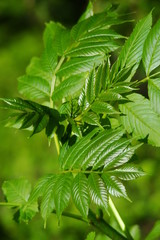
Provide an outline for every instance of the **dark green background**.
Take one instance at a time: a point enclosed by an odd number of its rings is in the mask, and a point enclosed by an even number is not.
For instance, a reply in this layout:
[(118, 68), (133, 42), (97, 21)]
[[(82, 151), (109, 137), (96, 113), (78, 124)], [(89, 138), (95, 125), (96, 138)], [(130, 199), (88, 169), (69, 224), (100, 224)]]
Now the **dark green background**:
[[(60, 21), (67, 27), (74, 25), (87, 5), (87, 0), (28, 0), (0, 0), (0, 97), (13, 97), (18, 96), (17, 85), (17, 77), (23, 75), (31, 57), (40, 55), (43, 48), (42, 35), (46, 22), (50, 20)], [(57, 167), (57, 154), (53, 143), (49, 149), (46, 137), (42, 134), (36, 135), (32, 138), (28, 139), (29, 133), (16, 130), (4, 128), (3, 123), (6, 113), (1, 110), (0, 117), (2, 123), (0, 126), (0, 186), (5, 180), (23, 176), (30, 180), (33, 185), (37, 178), (44, 174), (52, 172)], [(126, 222), (139, 236), (138, 226), (140, 227), (142, 235), (139, 239), (143, 239), (152, 227), (155, 221), (160, 218), (160, 205), (159, 201), (160, 197), (160, 150), (149, 146), (146, 146), (137, 152), (139, 157), (137, 161), (149, 175), (127, 184), (128, 194), (133, 202), (131, 203), (123, 199), (115, 199), (116, 206)], [(38, 214), (28, 225), (23, 224), (19, 225), (12, 220), (13, 211), (5, 207), (0, 207), (0, 239), (12, 240), (47, 240), (54, 239), (59, 240), (63, 239), (74, 240), (83, 239), (92, 228), (85, 224), (74, 220), (63, 217), (60, 228), (57, 224), (57, 220), (55, 215), (50, 216), (48, 220), (47, 229), (43, 230), (43, 222)], [(126, 0), (118, 1), (109, 1), (112, 3), (121, 3), (119, 10), (122, 13), (128, 13), (133, 12), (132, 16), (136, 21), (145, 15), (155, 7), (154, 14), (154, 22), (159, 18), (160, 6), (159, 0), (138, 0)], [(110, 2), (97, 0), (94, 10), (99, 11)], [(122, 26), (117, 30), (128, 35), (131, 31), (131, 24), (129, 28)], [(68, 210), (76, 211), (71, 203)], [(2, 191), (0, 193), (0, 200), (3, 201)]]

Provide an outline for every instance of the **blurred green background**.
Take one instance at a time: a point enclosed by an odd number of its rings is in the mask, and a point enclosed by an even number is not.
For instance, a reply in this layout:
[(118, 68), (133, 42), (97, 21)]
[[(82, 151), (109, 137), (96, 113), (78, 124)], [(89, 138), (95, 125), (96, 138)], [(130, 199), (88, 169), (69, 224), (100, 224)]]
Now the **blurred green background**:
[[(75, 24), (81, 14), (87, 5), (87, 0), (0, 0), (0, 97), (13, 97), (18, 96), (17, 85), (17, 78), (25, 73), (25, 69), (29, 62), (32, 56), (39, 56), (43, 48), (42, 35), (46, 22), (51, 20), (58, 21), (69, 27)], [(27, 178), (34, 184), (37, 178), (44, 174), (52, 172), (57, 166), (57, 154), (53, 143), (49, 149), (46, 137), (42, 134), (35, 135), (32, 139), (28, 139), (29, 133), (23, 132), (12, 129), (3, 128), (3, 120), (5, 117), (5, 112), (1, 111), (0, 116), (1, 123), (0, 130), (0, 185), (2, 185), (3, 181), (9, 179), (22, 176)], [(137, 152), (139, 157), (137, 161), (148, 174), (143, 178), (127, 184), (128, 194), (133, 202), (131, 203), (121, 199), (115, 199), (115, 203), (125, 221), (137, 235), (137, 239), (144, 239), (144, 236), (149, 232), (156, 220), (160, 219), (160, 150), (149, 146), (146, 146)], [(23, 224), (19, 225), (12, 220), (13, 211), (5, 207), (0, 207), (0, 239), (9, 240), (25, 240), (29, 239), (34, 240), (49, 240), (53, 239), (60, 240), (73, 240), (84, 239), (87, 234), (92, 228), (81, 222), (63, 217), (62, 222), (58, 228), (56, 216), (52, 215), (48, 220), (47, 228), (43, 230), (43, 222), (38, 214), (28, 225)], [(132, 16), (137, 20), (144, 16), (154, 8), (154, 22), (158, 19), (160, 11), (160, 4), (159, 0), (122, 0), (116, 1), (98, 0), (95, 4), (95, 10), (99, 11), (105, 7), (109, 3), (121, 3), (119, 10), (122, 13), (128, 13), (133, 12)], [(121, 26), (118, 31), (126, 34), (130, 33), (131, 28), (125, 28)], [(69, 208), (72, 212), (76, 211), (71, 204)], [(4, 200), (0, 189), (0, 201)], [(138, 225), (141, 230), (141, 237), (138, 229)]]

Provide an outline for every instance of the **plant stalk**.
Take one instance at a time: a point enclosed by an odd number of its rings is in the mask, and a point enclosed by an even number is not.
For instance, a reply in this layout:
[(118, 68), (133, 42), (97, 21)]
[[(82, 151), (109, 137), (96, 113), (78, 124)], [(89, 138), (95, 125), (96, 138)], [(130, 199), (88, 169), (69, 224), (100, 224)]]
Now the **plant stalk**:
[[(63, 216), (71, 218), (82, 221), (86, 223), (88, 223), (88, 221), (84, 219), (82, 219), (84, 218), (79, 215), (73, 214), (74, 213), (65, 212), (65, 210), (62, 214)], [(56, 210), (53, 210), (52, 213), (56, 214)]]
[[(63, 216), (71, 218), (82, 221), (86, 223), (88, 223), (92, 225), (98, 229), (106, 235), (112, 239), (117, 240), (127, 240), (127, 238), (125, 237), (120, 233), (113, 228), (106, 222), (105, 223), (104, 219), (97, 219), (96, 215), (90, 210), (89, 209), (88, 220), (85, 219), (79, 215), (74, 214), (66, 212), (63, 212), (62, 214)], [(56, 214), (56, 211), (54, 210), (53, 209), (52, 213)]]
[(0, 202), (0, 206), (4, 206), (15, 207), (20, 207), (21, 205), (16, 203), (8, 202)]
[(116, 219), (121, 229), (125, 234), (126, 235), (128, 240), (133, 240), (133, 239), (127, 227), (121, 217), (113, 202), (111, 198), (109, 196), (109, 204), (110, 208), (112, 211), (112, 212)]

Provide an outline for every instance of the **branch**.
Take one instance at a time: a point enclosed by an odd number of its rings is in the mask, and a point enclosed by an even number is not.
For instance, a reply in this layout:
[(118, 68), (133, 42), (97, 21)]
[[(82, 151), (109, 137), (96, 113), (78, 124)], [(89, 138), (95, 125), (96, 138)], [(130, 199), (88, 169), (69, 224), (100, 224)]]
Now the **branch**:
[[(67, 212), (64, 211), (62, 214), (63, 216), (71, 218), (82, 221), (86, 223), (88, 223), (88, 221), (84, 219), (83, 218), (82, 216), (75, 214)], [(53, 210), (52, 213), (56, 214), (56, 210)]]
[[(95, 214), (90, 210), (89, 209), (88, 220), (84, 219), (82, 216), (66, 212), (63, 212), (62, 214), (63, 216), (71, 218), (82, 221), (86, 223), (88, 223), (92, 225), (102, 232), (106, 235), (110, 237), (111, 239), (118, 240), (127, 240), (127, 238), (126, 238), (121, 234), (113, 228), (106, 222), (105, 223), (104, 219), (97, 219)], [(55, 214), (56, 214), (56, 212), (55, 210), (51, 212)]]
[(125, 237), (113, 228), (106, 222), (104, 221), (106, 220), (99, 218), (101, 219), (97, 219), (95, 214), (90, 210), (89, 213), (88, 217), (90, 221), (90, 225), (91, 224), (97, 228), (106, 235), (110, 237), (111, 239), (118, 240), (127, 240), (127, 238)]

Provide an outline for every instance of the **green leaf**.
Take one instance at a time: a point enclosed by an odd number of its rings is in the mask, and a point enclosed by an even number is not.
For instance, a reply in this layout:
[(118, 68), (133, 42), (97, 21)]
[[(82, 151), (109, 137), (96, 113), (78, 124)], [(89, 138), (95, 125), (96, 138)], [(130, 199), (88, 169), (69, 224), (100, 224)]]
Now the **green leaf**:
[(64, 52), (68, 46), (69, 42), (70, 42), (69, 31), (63, 26), (59, 23), (56, 23), (52, 21), (48, 23), (47, 22), (46, 27), (44, 33), (43, 39), (44, 41), (45, 48), (47, 51), (48, 54), (49, 52), (49, 51), (53, 54), (61, 56), (65, 53)]
[(89, 143), (91, 138), (99, 131), (99, 128), (97, 128), (95, 129), (89, 133), (79, 141), (71, 147), (68, 150), (64, 156), (63, 160), (61, 162), (61, 168), (64, 169), (68, 169), (66, 168), (70, 167), (71, 163), (73, 164), (74, 163), (73, 160), (75, 161), (76, 160), (76, 156), (80, 156), (79, 155), (87, 144)]
[(103, 65), (101, 64), (98, 68), (96, 74), (95, 81), (95, 85), (94, 83), (95, 87), (94, 88), (95, 92), (95, 96), (96, 98), (99, 94), (101, 90), (102, 84), (102, 78), (104, 78), (104, 74), (102, 73), (106, 72), (104, 70), (104, 63)]
[(83, 117), (83, 121), (91, 125), (100, 126), (99, 118), (96, 113), (91, 112), (87, 112)]
[(144, 45), (143, 56), (143, 63), (146, 73), (147, 76), (149, 76), (150, 72), (151, 72), (160, 65), (160, 53), (159, 55), (160, 49), (160, 19), (151, 30), (150, 33), (149, 33)]
[(127, 164), (123, 166), (122, 166), (119, 168), (112, 171), (109, 171), (109, 174), (112, 175), (116, 176), (117, 177), (122, 180), (133, 180), (137, 178), (145, 175), (144, 171), (141, 168), (131, 164)]
[(98, 174), (92, 173), (91, 173), (88, 178), (88, 185), (91, 198), (92, 201), (97, 205), (105, 209), (106, 210), (107, 210), (108, 204), (108, 194), (104, 183)]
[(30, 202), (29, 200), (31, 189), (31, 185), (28, 181), (28, 180), (22, 178), (20, 179), (15, 179), (7, 181), (4, 182), (2, 188), (4, 194), (9, 204), (14, 207), (14, 204), (18, 209), (18, 211), (16, 213), (18, 222), (23, 222), (28, 223), (28, 221), (32, 219), (38, 210), (38, 205), (36, 201), (34, 201)]
[(152, 240), (159, 239), (160, 235), (160, 221), (157, 221), (154, 226), (150, 233), (148, 235), (145, 239), (146, 240)]
[(109, 39), (108, 41), (104, 40), (105, 41), (99, 41), (95, 42), (91, 40), (92, 41), (82, 42), (79, 45), (68, 52), (67, 51), (67, 56), (74, 57), (94, 56), (102, 54), (106, 54), (110, 52), (114, 51), (120, 46), (114, 41)]
[[(128, 66), (124, 68), (120, 69), (119, 73), (118, 71), (115, 77), (114, 74), (115, 70), (116, 72), (116, 66), (117, 68), (116, 63), (117, 65), (116, 61), (112, 66), (111, 73), (111, 77), (110, 75), (111, 81), (113, 81), (115, 83), (120, 83), (125, 82), (126, 84), (126, 80), (128, 84), (128, 81), (127, 81), (131, 74), (132, 74), (132, 69), (134, 68), (134, 64), (133, 67)], [(116, 78), (112, 79), (114, 75), (114, 77)]]
[(56, 55), (62, 56), (64, 53), (70, 42), (70, 35), (69, 31), (65, 29), (62, 25), (52, 22), (51, 22), (47, 24), (44, 34), (44, 42), (45, 48), (42, 55), (40, 59), (34, 57), (27, 69), (27, 75), (24, 76), (19, 78), (19, 90), (21, 94), (23, 94), (29, 98), (34, 99), (39, 99), (44, 98), (48, 100), (49, 102), (49, 99), (53, 77), (55, 74), (57, 64), (57, 60), (58, 56)]
[(49, 116), (44, 114), (45, 115), (39, 116), (39, 117), (35, 123), (33, 125), (33, 131), (31, 136), (42, 131), (45, 127), (46, 129), (47, 123), (48, 125)]
[(32, 103), (34, 102), (30, 101), (24, 100), (20, 98), (0, 98), (0, 100), (4, 102), (6, 105), (2, 108), (7, 109), (13, 109), (21, 111), (30, 110), (35, 110), (35, 108), (33, 104)]
[(160, 129), (159, 127), (160, 119), (156, 113), (152, 110), (151, 106), (150, 101), (139, 94), (134, 93), (127, 96), (127, 97), (131, 102), (124, 104), (119, 105), (121, 112), (125, 115), (121, 116), (121, 121), (125, 128), (129, 133), (133, 133), (133, 135), (137, 137), (142, 139), (147, 137), (148, 135), (148, 143), (154, 146), (160, 147)]
[(60, 152), (58, 160), (60, 165), (61, 166), (62, 166), (64, 159), (65, 155), (67, 152), (69, 148), (68, 142), (65, 142), (60, 149)]
[(55, 179), (55, 175), (51, 174), (47, 174), (49, 175), (46, 175), (39, 179), (35, 186), (34, 187), (30, 195), (29, 202), (33, 202), (39, 198), (39, 197), (43, 195), (47, 185), (48, 185), (48, 183)]
[(91, 1), (89, 1), (88, 5), (85, 11), (81, 16), (79, 20), (79, 22), (84, 20), (92, 16), (93, 16), (93, 5)]
[(33, 131), (31, 136), (42, 131), (45, 127), (46, 129), (46, 136), (50, 138), (54, 130), (59, 124), (59, 120), (60, 116), (58, 111), (31, 101), (20, 99), (21, 98), (9, 99), (1, 98), (0, 100), (2, 100), (6, 105), (5, 109), (6, 108), (22, 111), (22, 113), (16, 113), (12, 115), (10, 115), (11, 119), (12, 120), (8, 122), (6, 126), (12, 127), (20, 129), (25, 129)]
[(80, 126), (75, 122), (75, 121), (71, 120), (70, 121), (72, 128), (72, 134), (76, 135), (78, 138), (81, 138), (82, 134)]
[(89, 196), (88, 191), (87, 180), (86, 176), (82, 173), (78, 173), (74, 179), (73, 181), (72, 190), (72, 196), (74, 203), (84, 218), (87, 218), (89, 209)]
[(107, 59), (108, 61), (100, 65), (97, 71), (95, 82), (95, 92), (96, 98), (99, 94), (102, 87), (104, 91), (105, 89), (106, 91), (106, 87), (107, 87), (109, 82), (110, 66), (109, 59)]
[(19, 83), (18, 88), (20, 93), (27, 97), (31, 99), (36, 99), (47, 98), (48, 100), (50, 93), (50, 86), (46, 80), (42, 78), (34, 76), (28, 76), (26, 75), (19, 78), (18, 79)]
[(88, 106), (88, 103), (86, 99), (85, 88), (83, 88), (79, 96), (78, 100), (78, 104), (82, 111), (86, 110)]
[(94, 93), (94, 89), (95, 75), (95, 70), (92, 70), (90, 73), (89, 77), (86, 79), (85, 87), (86, 99), (90, 105), (92, 103), (95, 97)]
[(22, 120), (22, 124), (20, 128), (21, 129), (27, 129), (31, 127), (33, 130), (33, 125), (35, 125), (39, 117), (39, 116), (40, 115), (35, 112), (27, 112), (29, 113), (24, 113), (26, 114), (22, 116), (25, 116), (22, 118), (23, 122)]
[(108, 103), (100, 101), (96, 100), (98, 101), (96, 101), (92, 104), (91, 109), (96, 113), (103, 113), (112, 114), (116, 114), (119, 112), (115, 110), (113, 106), (112, 106)]
[(64, 174), (60, 174), (57, 179), (55, 184), (54, 191), (54, 199), (56, 212), (58, 219), (59, 222), (62, 213), (67, 206), (69, 202), (71, 194), (71, 188), (72, 180), (73, 178), (71, 173), (66, 173)]
[(81, 74), (77, 75), (71, 76), (63, 81), (56, 87), (55, 88), (54, 92), (52, 97), (54, 101), (61, 100), (66, 97), (71, 97), (73, 98), (82, 88), (84, 84), (85, 80), (86, 74)]
[(116, 65), (116, 69), (115, 73), (118, 73), (121, 69), (129, 67), (133, 67), (131, 77), (135, 72), (139, 64), (142, 57), (144, 43), (150, 30), (152, 23), (152, 16), (150, 12), (147, 16), (138, 22), (132, 33), (128, 39), (123, 47), (121, 52), (118, 58)]
[(44, 50), (41, 57), (41, 69), (43, 70), (49, 75), (48, 78), (45, 78), (46, 82), (47, 80), (51, 86), (52, 79), (55, 71), (55, 69), (57, 65), (58, 57), (56, 52), (51, 48), (46, 48), (48, 49), (44, 49)]
[(98, 56), (84, 57), (72, 58), (68, 61), (64, 63), (57, 73), (58, 76), (61, 77), (67, 77), (71, 75), (74, 75), (89, 71), (89, 70), (93, 68), (94, 64), (96, 66), (100, 64), (101, 62), (105, 57), (102, 55), (96, 55)]
[(123, 36), (115, 32), (114, 30), (110, 29), (96, 29), (94, 30), (90, 32), (89, 32), (79, 39), (79, 41), (84, 42), (92, 41), (93, 42), (100, 42), (107, 41), (107, 42), (112, 40), (113, 39), (125, 38)]
[(114, 92), (114, 88), (112, 91), (112, 89), (110, 90), (105, 91), (107, 92), (103, 92), (99, 95), (99, 99), (102, 101), (120, 101), (125, 100), (127, 99), (123, 97), (123, 96), (116, 92)]
[(27, 202), (29, 198), (31, 190), (31, 185), (28, 181), (28, 180), (21, 178), (23, 179), (15, 179), (7, 181), (4, 182), (2, 188), (3, 192), (6, 197), (8, 202), (11, 202), (17, 204), (23, 204)]
[(19, 211), (18, 222), (25, 222), (27, 225), (28, 223), (35, 215), (38, 211), (38, 204), (36, 203), (28, 204), (27, 202), (27, 204), (21, 207)]
[[(124, 141), (124, 145), (122, 141), (122, 145), (120, 145), (121, 149), (119, 150), (117, 148), (117, 152), (116, 151), (115, 149), (115, 157), (113, 160), (111, 157), (112, 161), (108, 161), (108, 163), (106, 160), (105, 169), (105, 170), (108, 169), (115, 168), (113, 167), (118, 167), (124, 164), (130, 160), (134, 154), (136, 149), (140, 147), (142, 144), (143, 143), (134, 146), (134, 147), (128, 145), (125, 149), (125, 143)], [(116, 154), (119, 151), (121, 152), (120, 153), (117, 157)], [(127, 141), (126, 142), (127, 144)]]
[(122, 19), (118, 19), (118, 16), (114, 15), (109, 15), (106, 10), (106, 12), (95, 14), (92, 16), (76, 24), (71, 30), (71, 37), (76, 41), (82, 38), (90, 32), (96, 30), (96, 29), (107, 28), (107, 29), (113, 25), (117, 25), (121, 24), (125, 22), (126, 21)]
[(110, 194), (117, 197), (122, 197), (127, 198), (126, 190), (123, 184), (113, 176), (109, 176), (108, 174), (104, 173), (102, 174), (102, 178), (106, 186), (107, 190), (109, 193)]
[(137, 90), (137, 88), (133, 88), (131, 85), (130, 87), (131, 83), (126, 84), (128, 83), (123, 83), (121, 84), (120, 84), (114, 87), (114, 92), (121, 94), (126, 93), (133, 92), (131, 91)]
[(148, 82), (148, 93), (151, 104), (152, 107), (154, 111), (160, 115), (160, 78), (155, 78), (157, 79), (149, 79)]
[(95, 232), (90, 232), (87, 236), (86, 240), (95, 240)]
[[(69, 150), (68, 155), (66, 152), (65, 163), (64, 167), (67, 169), (67, 168), (74, 169), (80, 168), (84, 170), (89, 167), (93, 165), (97, 160), (102, 158), (102, 153), (106, 151), (105, 150), (109, 144), (111, 144), (117, 140), (120, 139), (124, 132), (120, 129), (114, 129), (116, 130), (101, 131), (98, 135), (94, 137), (93, 132), (95, 135), (95, 130), (90, 133), (90, 138), (89, 138), (89, 134), (81, 139), (72, 147)], [(103, 166), (103, 161), (102, 164)]]
[(47, 176), (47, 178), (44, 185), (42, 185), (43, 193), (43, 195), (41, 203), (41, 213), (42, 217), (44, 220), (44, 226), (46, 226), (46, 221), (48, 217), (53, 210), (54, 209), (55, 209), (54, 197), (55, 193), (55, 184), (57, 180), (57, 175), (52, 175), (52, 177), (48, 178)]
[(33, 57), (30, 62), (30, 63), (27, 67), (26, 71), (27, 75), (32, 76), (39, 77), (46, 80), (46, 81), (50, 82), (52, 78), (53, 69), (52, 72), (48, 71), (48, 68), (50, 68), (45, 66), (48, 64), (42, 64), (42, 60), (40, 58), (34, 57)]
[[(24, 129), (22, 128), (23, 122), (24, 121), (27, 114), (25, 113), (12, 113), (14, 114), (10, 114), (9, 118), (5, 121), (6, 123), (5, 122), (5, 127), (9, 127), (17, 129)], [(28, 126), (27, 130), (31, 130), (30, 126), (29, 128)]]
[(130, 140), (121, 138), (123, 139), (116, 139), (112, 142), (107, 144), (101, 154), (101, 155), (98, 156), (93, 166), (93, 169), (96, 169), (104, 165), (104, 169), (109, 169), (123, 164), (127, 162), (132, 156), (134, 152), (134, 148), (132, 152), (130, 146), (129, 148)]

